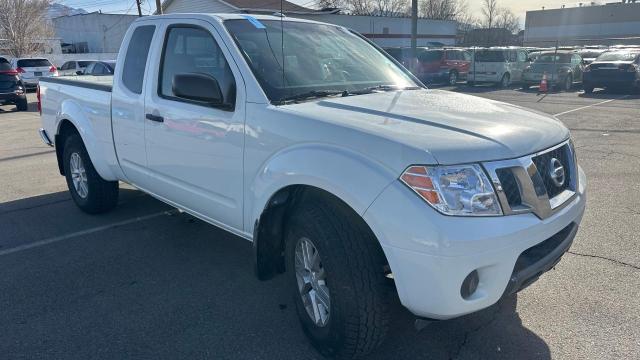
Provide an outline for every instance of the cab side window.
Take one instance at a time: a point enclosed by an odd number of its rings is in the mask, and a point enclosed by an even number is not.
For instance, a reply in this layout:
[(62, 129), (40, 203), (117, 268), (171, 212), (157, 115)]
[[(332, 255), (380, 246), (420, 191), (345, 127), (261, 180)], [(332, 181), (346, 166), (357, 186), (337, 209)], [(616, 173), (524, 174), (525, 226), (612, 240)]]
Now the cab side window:
[(219, 85), (223, 96), (223, 109), (233, 109), (235, 104), (236, 88), (233, 74), (220, 48), (210, 33), (202, 28), (190, 25), (179, 25), (170, 27), (167, 31), (161, 63), (158, 93), (162, 97), (173, 100), (191, 102), (175, 95), (173, 91), (173, 79), (176, 74), (192, 73), (205, 74), (215, 78)]

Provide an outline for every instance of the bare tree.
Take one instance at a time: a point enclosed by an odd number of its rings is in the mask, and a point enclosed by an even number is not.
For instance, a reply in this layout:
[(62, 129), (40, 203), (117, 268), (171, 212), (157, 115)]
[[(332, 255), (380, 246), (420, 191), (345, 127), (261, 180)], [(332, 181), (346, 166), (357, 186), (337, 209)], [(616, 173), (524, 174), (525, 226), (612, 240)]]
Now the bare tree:
[(482, 22), (484, 27), (489, 28), (495, 27), (495, 21), (498, 14), (500, 10), (498, 5), (497, 0), (483, 0), (481, 11), (483, 18)]
[(316, 5), (317, 8), (342, 8), (347, 12), (354, 15), (369, 15), (386, 16), (403, 15), (407, 13), (409, 9), (409, 0), (317, 0)]
[(457, 18), (460, 14), (462, 1), (456, 0), (421, 0), (419, 3), (419, 13), (421, 17), (429, 19), (444, 20), (457, 20)]
[(494, 27), (499, 28), (507, 29), (512, 33), (519, 31), (520, 27), (519, 20), (517, 16), (509, 9), (505, 8), (500, 8), (494, 22)]
[(15, 57), (19, 57), (32, 54), (43, 49), (43, 41), (51, 37), (53, 32), (46, 17), (46, 13), (50, 4), (50, 0), (0, 0), (0, 38), (4, 38), (8, 41), (7, 48), (11, 55)]

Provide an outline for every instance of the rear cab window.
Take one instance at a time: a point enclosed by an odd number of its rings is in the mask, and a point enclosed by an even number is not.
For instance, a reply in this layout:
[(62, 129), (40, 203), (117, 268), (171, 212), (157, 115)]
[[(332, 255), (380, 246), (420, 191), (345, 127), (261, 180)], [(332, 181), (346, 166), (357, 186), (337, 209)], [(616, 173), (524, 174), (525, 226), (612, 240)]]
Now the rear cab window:
[(129, 43), (122, 73), (122, 81), (125, 87), (132, 92), (137, 94), (141, 94), (142, 90), (148, 55), (155, 30), (155, 25), (144, 25), (136, 28), (131, 37)]

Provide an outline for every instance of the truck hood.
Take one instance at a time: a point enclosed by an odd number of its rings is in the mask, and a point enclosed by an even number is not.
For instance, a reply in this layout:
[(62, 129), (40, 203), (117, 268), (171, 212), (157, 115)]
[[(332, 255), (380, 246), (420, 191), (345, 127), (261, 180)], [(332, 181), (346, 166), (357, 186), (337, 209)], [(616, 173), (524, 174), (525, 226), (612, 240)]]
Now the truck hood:
[(283, 106), (287, 110), (306, 117), (334, 123), (389, 140), (394, 143), (410, 147), (425, 155), (423, 161), (432, 158), (441, 164), (454, 164), (514, 158), (533, 153), (560, 143), (569, 137), (569, 130), (560, 122), (551, 116), (509, 104), (448, 91), (419, 89), (333, 98)]

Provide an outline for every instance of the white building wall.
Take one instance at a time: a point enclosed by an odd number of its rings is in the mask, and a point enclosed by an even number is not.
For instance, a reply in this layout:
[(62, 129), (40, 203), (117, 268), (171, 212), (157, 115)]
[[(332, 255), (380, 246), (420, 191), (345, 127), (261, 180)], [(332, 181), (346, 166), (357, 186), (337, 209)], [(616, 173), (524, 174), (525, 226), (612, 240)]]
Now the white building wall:
[(138, 17), (130, 15), (112, 14), (91, 13), (87, 14), (59, 17), (52, 20), (56, 37), (61, 39), (63, 43), (74, 43), (87, 42), (89, 52), (96, 53), (109, 53), (118, 52), (120, 45), (129, 26)]
[[(291, 14), (288, 16), (330, 23), (347, 27), (359, 32), (366, 36), (376, 43), (381, 46), (410, 46), (411, 22), (410, 18), (341, 15), (337, 14)], [(429, 42), (441, 42), (447, 45), (454, 45), (457, 31), (457, 24), (453, 21), (418, 19), (418, 46), (425, 46)], [(227, 5), (223, 1), (215, 0), (172, 0), (165, 7), (164, 13), (186, 13), (190, 12), (213, 13), (225, 13), (237, 11), (236, 9)]]
[[(524, 40), (525, 45), (548, 45), (557, 41), (561, 45), (578, 45), (582, 43), (597, 43), (599, 39), (603, 39), (602, 43), (615, 43), (617, 40), (605, 41), (609, 38), (617, 38), (640, 37), (640, 3), (634, 4), (625, 4), (619, 3), (600, 6), (588, 6), (572, 8), (531, 11), (527, 12)], [(640, 44), (640, 38), (622, 42)], [(584, 41), (590, 39), (595, 41)]]

